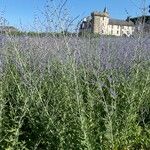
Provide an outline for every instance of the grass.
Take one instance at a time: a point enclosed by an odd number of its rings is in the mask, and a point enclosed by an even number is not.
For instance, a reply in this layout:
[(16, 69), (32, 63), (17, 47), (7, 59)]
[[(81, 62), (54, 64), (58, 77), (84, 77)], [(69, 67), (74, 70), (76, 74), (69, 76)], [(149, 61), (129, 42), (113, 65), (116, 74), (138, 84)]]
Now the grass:
[[(64, 39), (64, 42), (59, 39), (53, 39), (56, 43), (54, 51), (39, 42), (34, 38), (26, 42), (28, 47), (15, 41), (7, 42), (2, 51), (6, 56), (3, 60), (3, 67), (0, 80), (0, 149), (9, 150), (81, 150), (79, 149), (88, 150), (146, 150), (150, 149), (150, 78), (150, 68), (148, 59), (143, 60), (143, 57), (138, 57), (138, 60), (129, 64), (129, 65), (122, 61), (121, 66), (113, 66), (115, 59), (110, 58), (111, 57), (117, 58), (115, 54), (118, 54), (118, 58), (120, 57), (114, 44), (114, 39), (111, 43), (110, 39), (100, 39), (92, 45), (92, 39), (90, 39), (90, 45), (85, 41), (75, 40), (74, 42)], [(108, 64), (103, 66), (100, 62), (101, 58), (97, 57), (99, 52), (103, 50), (105, 55), (108, 51), (106, 59), (104, 55), (102, 61), (108, 63), (108, 58), (111, 60), (111, 67), (107, 67)], [(142, 50), (136, 45), (134, 45), (135, 49)], [(130, 48), (131, 44), (125, 45), (125, 47)], [(102, 50), (98, 50), (100, 44)], [(52, 41), (51, 45), (55, 44)], [(113, 56), (111, 50), (114, 52)], [(127, 65), (128, 70), (125, 69)], [(79, 52), (79, 46), (81, 49)], [(95, 46), (97, 42), (97, 47)]]

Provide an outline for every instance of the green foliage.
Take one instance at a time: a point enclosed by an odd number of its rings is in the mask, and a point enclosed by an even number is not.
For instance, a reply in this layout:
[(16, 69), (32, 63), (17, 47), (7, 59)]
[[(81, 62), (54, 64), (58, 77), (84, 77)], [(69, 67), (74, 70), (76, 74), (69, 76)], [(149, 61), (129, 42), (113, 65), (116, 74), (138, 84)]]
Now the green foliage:
[(67, 31), (61, 32), (32, 32), (34, 31), (30, 32), (32, 31), (27, 32), (19, 31), (11, 31), (9, 32), (3, 32), (0, 34), (11, 36), (16, 36), (16, 37), (20, 36), (24, 36), (37, 37), (37, 36), (40, 37), (44, 37), (48, 36), (52, 37), (56, 36), (54, 37), (58, 37), (69, 36), (67, 37), (72, 36), (76, 36), (76, 33), (68, 32)]
[(100, 37), (101, 35), (97, 33), (94, 33), (85, 31), (83, 32), (79, 32), (79, 34), (78, 34), (80, 37), (89, 38), (89, 37), (94, 38)]
[(31, 72), (28, 66), (25, 71), (23, 74), (13, 62), (7, 64), (5, 71), (0, 81), (1, 85), (0, 102), (0, 149), (12, 150), (15, 149), (19, 150), (40, 149), (48, 150), (53, 149), (76, 150), (81, 149), (96, 150), (100, 149), (105, 150), (146, 150), (150, 149), (150, 120), (149, 116), (150, 104), (149, 100), (150, 98), (150, 68), (138, 65), (133, 68), (130, 73), (130, 78), (128, 78), (120, 72), (120, 74), (115, 74), (115, 72), (102, 72), (96, 75), (91, 69), (80, 67), (76, 67), (74, 62), (65, 65), (60, 63), (57, 61), (50, 66), (48, 65), (46, 70), (40, 76), (38, 71)]

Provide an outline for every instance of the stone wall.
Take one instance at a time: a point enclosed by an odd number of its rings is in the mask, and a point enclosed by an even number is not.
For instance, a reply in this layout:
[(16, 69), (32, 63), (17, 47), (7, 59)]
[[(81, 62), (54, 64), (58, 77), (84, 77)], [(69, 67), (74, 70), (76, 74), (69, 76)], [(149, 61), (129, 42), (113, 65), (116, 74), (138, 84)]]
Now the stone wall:
[(108, 15), (107, 13), (93, 13), (91, 14), (93, 21), (93, 33), (107, 34), (107, 28), (109, 20)]

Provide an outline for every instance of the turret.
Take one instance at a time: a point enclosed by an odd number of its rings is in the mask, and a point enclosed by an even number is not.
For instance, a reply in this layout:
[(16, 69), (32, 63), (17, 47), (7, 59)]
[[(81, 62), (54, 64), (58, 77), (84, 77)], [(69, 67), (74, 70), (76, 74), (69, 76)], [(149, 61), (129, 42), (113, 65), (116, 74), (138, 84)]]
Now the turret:
[(92, 18), (93, 22), (93, 33), (107, 34), (107, 28), (109, 21), (109, 13), (107, 12), (107, 8), (105, 7), (103, 12), (95, 12), (91, 13)]

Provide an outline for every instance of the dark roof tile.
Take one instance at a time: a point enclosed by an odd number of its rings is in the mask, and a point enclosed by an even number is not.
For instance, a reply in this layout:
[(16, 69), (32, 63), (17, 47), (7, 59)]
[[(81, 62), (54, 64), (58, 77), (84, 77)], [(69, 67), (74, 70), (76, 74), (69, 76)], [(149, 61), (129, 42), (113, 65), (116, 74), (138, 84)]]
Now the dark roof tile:
[(134, 23), (131, 21), (127, 22), (129, 21), (124, 20), (114, 19), (110, 19), (109, 22), (110, 25), (114, 25), (127, 26), (134, 26)]

